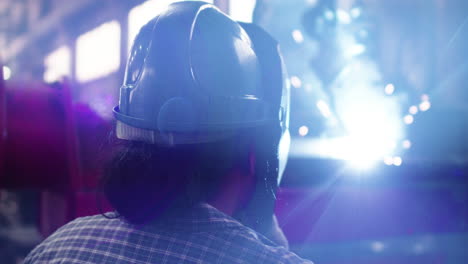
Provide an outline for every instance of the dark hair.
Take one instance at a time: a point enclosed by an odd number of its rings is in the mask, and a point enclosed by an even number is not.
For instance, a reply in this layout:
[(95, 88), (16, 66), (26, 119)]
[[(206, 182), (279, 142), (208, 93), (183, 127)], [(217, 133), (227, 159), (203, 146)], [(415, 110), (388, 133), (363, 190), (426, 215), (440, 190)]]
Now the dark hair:
[(240, 132), (231, 138), (213, 143), (193, 144), (170, 146), (165, 146), (141, 142), (117, 140), (114, 153), (105, 168), (101, 184), (104, 195), (120, 216), (122, 216), (128, 221), (135, 224), (143, 224), (158, 218), (166, 212), (175, 208), (186, 209), (200, 202), (208, 200), (216, 195), (223, 177), (233, 168), (244, 170), (249, 170), (249, 148), (253, 141), (249, 133)]

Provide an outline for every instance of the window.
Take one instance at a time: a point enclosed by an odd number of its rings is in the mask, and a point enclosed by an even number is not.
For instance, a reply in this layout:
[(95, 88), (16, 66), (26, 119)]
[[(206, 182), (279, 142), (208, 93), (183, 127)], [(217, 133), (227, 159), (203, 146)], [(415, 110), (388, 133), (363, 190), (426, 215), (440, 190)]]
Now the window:
[(230, 0), (229, 3), (229, 12), (231, 17), (235, 20), (243, 22), (251, 23), (253, 19), (253, 12), (255, 7), (256, 1), (257, 0), (247, 0), (241, 1), (237, 0)]
[(44, 60), (45, 71), (43, 77), (45, 82), (51, 83), (59, 80), (63, 77), (69, 77), (71, 73), (71, 52), (68, 46), (62, 46), (47, 55)]
[(9, 67), (5, 66), (2, 67), (3, 73), (3, 79), (5, 80), (9, 80), (11, 77), (11, 69)]
[(120, 25), (116, 20), (103, 24), (92, 30), (78, 37), (76, 45), (76, 77), (78, 81), (84, 82), (103, 77), (119, 69), (120, 63), (120, 36), (121, 34)]

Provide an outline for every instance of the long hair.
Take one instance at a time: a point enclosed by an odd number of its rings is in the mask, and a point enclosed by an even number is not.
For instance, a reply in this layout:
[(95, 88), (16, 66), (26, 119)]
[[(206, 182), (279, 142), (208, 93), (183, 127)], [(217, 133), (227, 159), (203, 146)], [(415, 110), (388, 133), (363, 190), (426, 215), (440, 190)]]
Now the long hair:
[(248, 153), (252, 140), (249, 133), (240, 133), (235, 136), (225, 140), (212, 143), (167, 146), (131, 141), (117, 140), (112, 158), (106, 164), (101, 182), (101, 187), (104, 195), (117, 212), (118, 216), (122, 216), (128, 221), (135, 224), (143, 224), (156, 219), (167, 212), (179, 209), (184, 210), (200, 202), (207, 201), (217, 194), (221, 182), (231, 169), (236, 168), (247, 172), (249, 168)]

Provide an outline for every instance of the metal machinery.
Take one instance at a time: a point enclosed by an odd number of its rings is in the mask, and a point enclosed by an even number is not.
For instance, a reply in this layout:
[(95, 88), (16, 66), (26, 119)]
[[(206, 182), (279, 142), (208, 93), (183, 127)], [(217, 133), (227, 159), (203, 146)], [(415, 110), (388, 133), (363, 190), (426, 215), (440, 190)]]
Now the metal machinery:
[(1, 105), (3, 109), (2, 113), (5, 117), (1, 125), (6, 135), (2, 141), (1, 156), (2, 172), (0, 176), (0, 186), (7, 189), (18, 190), (30, 190), (36, 193), (37, 199), (39, 228), (42, 235), (46, 236), (68, 221), (77, 217), (98, 212), (95, 201), (95, 192), (100, 166), (99, 162), (104, 150), (100, 147), (106, 138), (110, 124), (99, 117), (85, 105), (79, 104), (72, 104), (69, 85), (65, 82), (51, 85), (40, 83), (10, 83), (6, 89), (2, 86), (3, 95), (6, 99)]

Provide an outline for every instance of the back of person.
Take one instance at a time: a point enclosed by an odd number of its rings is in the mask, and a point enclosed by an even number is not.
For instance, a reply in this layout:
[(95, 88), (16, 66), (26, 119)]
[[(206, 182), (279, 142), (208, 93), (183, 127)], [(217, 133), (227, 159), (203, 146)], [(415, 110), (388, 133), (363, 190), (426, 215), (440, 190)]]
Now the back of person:
[(188, 212), (175, 218), (139, 227), (126, 222), (118, 218), (110, 219), (100, 215), (79, 218), (67, 224), (48, 238), (28, 256), (24, 263), (110, 263), (114, 264), (133, 263), (159, 263), (163, 264), (176, 263), (311, 263), (301, 259), (284, 248), (276, 245), (263, 236), (244, 226), (232, 218), (220, 212), (207, 204), (201, 204)]
[(107, 165), (102, 180), (102, 192), (114, 209), (115, 213), (79, 218), (61, 228), (32, 251), (24, 263), (285, 263), (309, 263), (287, 250), (287, 243), (274, 214), (276, 192), (285, 166), (289, 149), (289, 88), (277, 42), (258, 26), (236, 22), (212, 5), (204, 2), (188, 1), (173, 4), (143, 27), (135, 39), (127, 66), (118, 106), (113, 110), (116, 120), (116, 142), (114, 155)]

